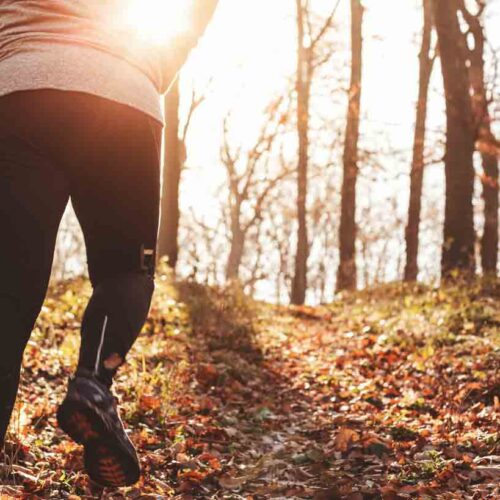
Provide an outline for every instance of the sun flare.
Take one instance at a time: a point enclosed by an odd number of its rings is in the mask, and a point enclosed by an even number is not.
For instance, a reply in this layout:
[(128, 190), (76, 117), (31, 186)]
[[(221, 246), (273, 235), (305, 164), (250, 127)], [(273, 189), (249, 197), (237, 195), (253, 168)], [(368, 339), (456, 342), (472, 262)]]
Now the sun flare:
[(158, 45), (166, 43), (176, 37), (186, 32), (189, 26), (188, 22), (189, 4), (186, 0), (130, 0), (125, 17), (127, 25), (140, 39), (149, 43)]

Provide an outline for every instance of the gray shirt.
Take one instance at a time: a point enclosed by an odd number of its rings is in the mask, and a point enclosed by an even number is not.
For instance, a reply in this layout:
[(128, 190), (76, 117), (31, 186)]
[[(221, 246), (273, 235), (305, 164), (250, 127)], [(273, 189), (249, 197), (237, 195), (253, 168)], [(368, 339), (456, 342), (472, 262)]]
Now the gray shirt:
[(22, 90), (49, 88), (85, 92), (104, 97), (137, 108), (163, 123), (163, 117), (160, 104), (160, 94), (164, 93), (173, 76), (169, 59), (169, 48), (165, 45), (154, 45), (135, 30), (132, 20), (126, 16), (130, 0), (0, 0), (0, 96)]

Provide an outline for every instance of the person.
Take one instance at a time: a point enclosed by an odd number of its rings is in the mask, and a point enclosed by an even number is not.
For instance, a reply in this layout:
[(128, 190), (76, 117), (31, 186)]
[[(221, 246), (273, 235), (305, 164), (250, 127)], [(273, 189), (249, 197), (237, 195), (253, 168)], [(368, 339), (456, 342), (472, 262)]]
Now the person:
[[(135, 448), (126, 433), (118, 409), (118, 399), (112, 390), (113, 379), (136, 339), (148, 315), (153, 292), (159, 212), (161, 150), (163, 119), (160, 96), (165, 92), (214, 15), (218, 0), (177, 0), (188, 4), (189, 30), (178, 34), (167, 44), (152, 44), (125, 19), (124, 10), (133, 0), (0, 0), (0, 309), (2, 345), (0, 352), (0, 443), (4, 441), (18, 389), (23, 353), (47, 291), (59, 223), (70, 198), (86, 244), (88, 270), (93, 292), (82, 319), (80, 351), (76, 370), (68, 379), (67, 394), (57, 410), (57, 423), (70, 437), (84, 446), (84, 465), (91, 480), (103, 486), (122, 486), (134, 484), (140, 477), (140, 463)], [(154, 8), (163, 2), (142, 1), (142, 9)]]

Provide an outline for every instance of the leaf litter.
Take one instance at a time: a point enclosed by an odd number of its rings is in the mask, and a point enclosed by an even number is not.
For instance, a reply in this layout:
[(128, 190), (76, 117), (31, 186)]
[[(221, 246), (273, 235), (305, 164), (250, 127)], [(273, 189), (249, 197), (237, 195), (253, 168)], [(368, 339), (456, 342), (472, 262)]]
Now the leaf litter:
[(342, 296), (335, 303), (315, 308), (275, 306), (251, 301), (235, 286), (222, 289), (173, 282), (165, 271), (159, 276), (157, 290), (147, 323), (115, 380), (114, 388), (120, 398), (122, 417), (139, 451), (143, 473), (140, 482), (129, 488), (102, 490), (86, 478), (79, 446), (66, 439), (55, 421), (55, 411), (64, 394), (67, 379), (76, 365), (79, 343), (79, 321), (91, 290), (86, 279), (77, 279), (53, 285), (25, 352), (22, 384), (3, 453), (1, 498), (176, 498), (251, 499), (280, 498), (313, 499), (500, 498), (500, 304), (500, 286), (496, 283), (459, 284), (440, 289), (396, 284)]

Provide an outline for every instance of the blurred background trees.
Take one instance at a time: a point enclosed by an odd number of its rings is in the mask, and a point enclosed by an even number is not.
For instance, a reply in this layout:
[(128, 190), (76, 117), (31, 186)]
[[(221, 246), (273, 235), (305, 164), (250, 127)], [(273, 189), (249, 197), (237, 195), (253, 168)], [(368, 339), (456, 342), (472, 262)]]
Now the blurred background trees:
[[(500, 42), (497, 26), (500, 21), (500, 4), (494, 0), (417, 0), (396, 6), (390, 0), (324, 2), (317, 0), (287, 0), (278, 7), (260, 0), (250, 3), (238, 0), (222, 0), (213, 25), (165, 99), (165, 126), (162, 212), (158, 253), (182, 277), (216, 285), (238, 280), (246, 292), (270, 301), (299, 304), (331, 301), (336, 292), (393, 280), (434, 281), (463, 273), (496, 275), (498, 264), (498, 198), (499, 112), (497, 58)], [(84, 248), (74, 216), (69, 210), (61, 226), (53, 276), (58, 279), (85, 272)], [(383, 17), (396, 11), (399, 19)]]
[(163, 161), (161, 207), (160, 225), (158, 235), (158, 259), (165, 259), (170, 267), (175, 270), (178, 259), (179, 246), (178, 239), (179, 235), (180, 211), (179, 203), (181, 175), (186, 161), (186, 142), (189, 129), (193, 116), (197, 109), (205, 100), (205, 96), (203, 92), (198, 93), (194, 88), (191, 93), (188, 110), (183, 124), (181, 124), (180, 111), (180, 81), (178, 77), (173, 83), (169, 92), (164, 97), (164, 107), (165, 121), (163, 145)]

